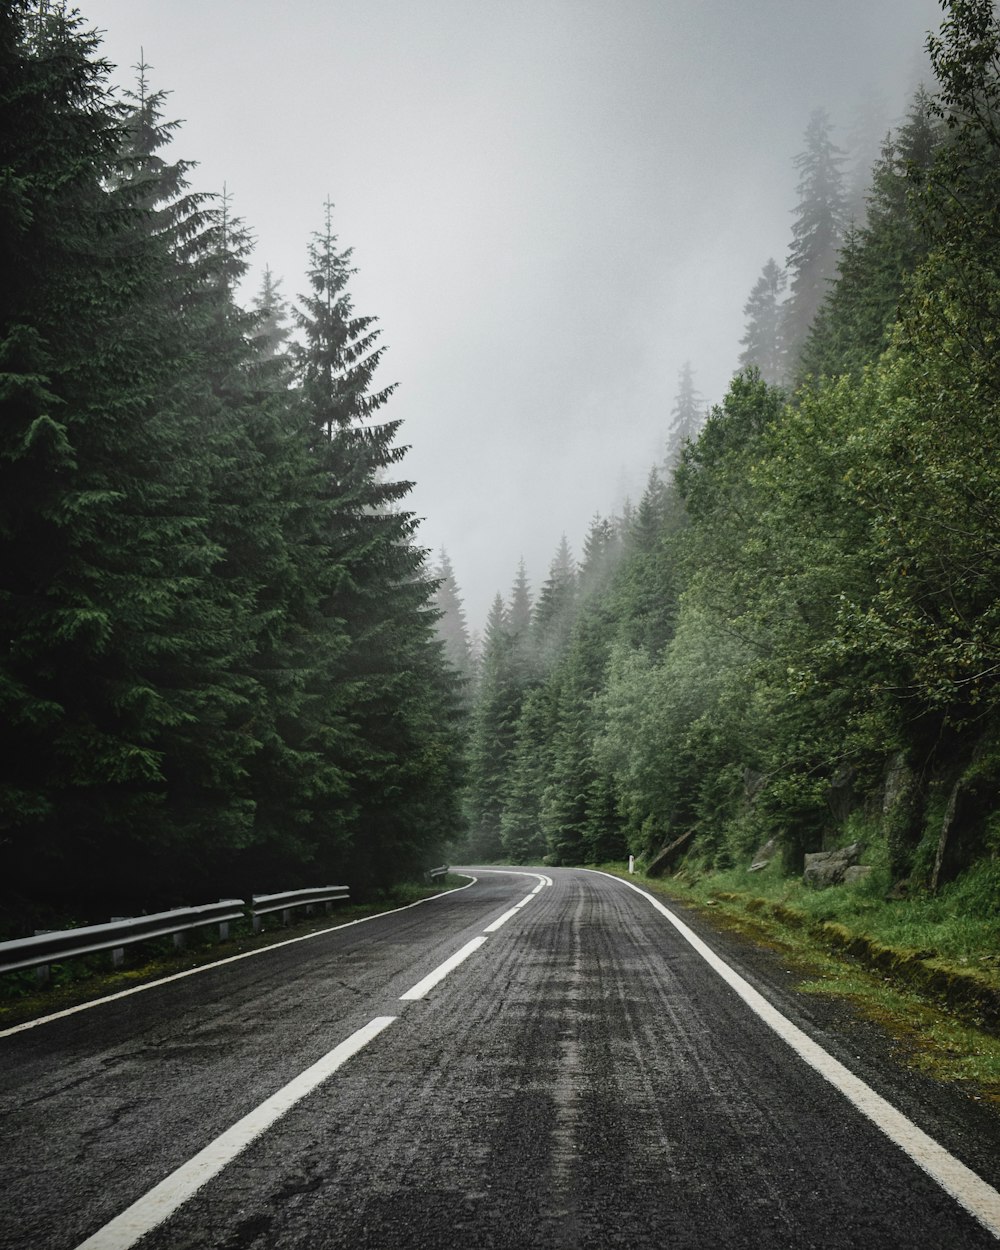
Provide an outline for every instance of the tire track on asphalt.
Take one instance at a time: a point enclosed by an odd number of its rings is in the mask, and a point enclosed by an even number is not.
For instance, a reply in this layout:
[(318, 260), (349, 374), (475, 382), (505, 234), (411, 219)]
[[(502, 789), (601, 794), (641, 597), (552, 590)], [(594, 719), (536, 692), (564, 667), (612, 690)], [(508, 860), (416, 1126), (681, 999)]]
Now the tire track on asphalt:
[(471, 958), (447, 989), (408, 1009), (386, 1036), (295, 1109), (151, 1238), (147, 1250), (173, 1250), (210, 1244), (232, 1250), (358, 1250), (362, 1247), (488, 1246), (508, 1250), (536, 1244), (552, 1250), (626, 1250), (675, 1244), (690, 1250), (828, 1247), (833, 1250), (872, 1243), (893, 1250), (995, 1244), (994, 1240), (810, 1068), (794, 1060), (785, 1045), (657, 914), (618, 882), (569, 870), (515, 924), (512, 917), (486, 957)]
[(736, 993), (757, 1017), (761, 1020), (806, 1063), (841, 1094), (950, 1196), (996, 1238), (1000, 1240), (1000, 1193), (954, 1156), (794, 1024), (709, 947), (668, 908), (651, 894), (632, 883), (605, 873), (599, 874), (633, 890), (669, 921), (680, 936)]
[(175, 982), (281, 949), (400, 913), (436, 900), (453, 896), (477, 884), (473, 877), (467, 885), (419, 900), (401, 907), (325, 928), (194, 967), (104, 996), (0, 1030), (0, 1039), (30, 1030), (49, 1023)]
[[(132, 1205), (77, 1246), (77, 1250), (128, 1250), (172, 1215), (251, 1144), (303, 1099), (331, 1078), (350, 1058), (359, 1053), (398, 1019), (397, 1015), (375, 1017), (226, 1130)], [(536, 876), (539, 884), (521, 901), (400, 996), (400, 1002), (420, 1000), (489, 940), (488, 936), (531, 901), (546, 885), (551, 886), (551, 879), (542, 874), (515, 874)]]

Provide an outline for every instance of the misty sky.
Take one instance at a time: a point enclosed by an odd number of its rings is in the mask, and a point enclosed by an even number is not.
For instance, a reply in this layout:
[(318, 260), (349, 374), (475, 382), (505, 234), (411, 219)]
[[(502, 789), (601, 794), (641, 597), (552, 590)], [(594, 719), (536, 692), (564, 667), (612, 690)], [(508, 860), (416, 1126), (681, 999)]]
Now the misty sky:
[(845, 139), (864, 100), (882, 96), (885, 129), (902, 115), (924, 69), (923, 40), (941, 17), (932, 0), (287, 0), (77, 0), (88, 23), (107, 32), (103, 51), (126, 86), (142, 47), (153, 87), (171, 90), (169, 115), (185, 120), (170, 154), (199, 162), (192, 184), (203, 191), (227, 188), (258, 241), (249, 295), (267, 263), (290, 299), (304, 289), (305, 249), (329, 195), (340, 243), (353, 248), (355, 312), (378, 316), (387, 348), (380, 381), (400, 384), (384, 415), (401, 420), (422, 544), (453, 559), (471, 626), (480, 627), (495, 591), (507, 592), (522, 554), (534, 589), (541, 585), (562, 532), (578, 554), (592, 514), (619, 508), (624, 493), (640, 494), (650, 465), (661, 456), (679, 371), (688, 359), (705, 402), (720, 401), (737, 362), (746, 296), (769, 256), (785, 261), (796, 198), (794, 166), (811, 109), (825, 106)]

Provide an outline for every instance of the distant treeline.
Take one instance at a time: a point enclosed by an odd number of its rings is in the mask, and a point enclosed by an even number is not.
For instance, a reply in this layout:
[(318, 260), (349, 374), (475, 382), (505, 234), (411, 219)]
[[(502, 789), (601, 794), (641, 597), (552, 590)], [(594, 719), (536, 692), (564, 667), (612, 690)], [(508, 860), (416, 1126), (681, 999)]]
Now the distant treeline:
[(44, 904), (83, 914), (101, 907), (199, 901), (216, 895), (345, 881), (361, 892), (413, 874), (438, 860), (459, 819), (459, 684), (436, 636), (433, 586), (403, 502), (410, 486), (393, 478), (400, 456), (396, 424), (377, 415), (390, 391), (372, 389), (381, 350), (372, 317), (355, 316), (348, 290), (351, 251), (338, 248), (328, 206), (308, 249), (308, 292), (287, 319), (277, 282), (267, 273), (254, 308), (243, 309), (235, 296), (250, 250), (249, 235), (226, 199), (190, 193), (184, 165), (161, 155), (174, 130), (142, 67), (134, 90), (120, 100), (111, 93), (96, 37), (61, 6), (14, 1), (0, 6), (0, 692), (0, 892), (12, 911)]
[(948, 0), (940, 33), (927, 41), (937, 85), (915, 94), (903, 124), (886, 136), (860, 211), (851, 207), (850, 186), (825, 113), (813, 114), (797, 165), (800, 197), (786, 267), (768, 261), (747, 303), (741, 370), (695, 436), (674, 447), (633, 512), (594, 524), (578, 566), (562, 551), (533, 606), (522, 574), (507, 601), (498, 596), (484, 638), (471, 715), (468, 803), (472, 854), (570, 863), (654, 852), (691, 833), (689, 855), (706, 864), (746, 863), (755, 846), (775, 837), (791, 870), (805, 853), (853, 836), (865, 840), (879, 882), (934, 886), (971, 864), (1000, 856), (1000, 168), (1000, 27), (992, 0)]

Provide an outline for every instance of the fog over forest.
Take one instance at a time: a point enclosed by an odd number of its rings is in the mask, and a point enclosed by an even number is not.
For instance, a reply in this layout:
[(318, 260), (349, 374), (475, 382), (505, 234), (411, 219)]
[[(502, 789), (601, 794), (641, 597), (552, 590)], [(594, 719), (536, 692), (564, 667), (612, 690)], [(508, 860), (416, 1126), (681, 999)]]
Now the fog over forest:
[(641, 492), (649, 467), (660, 458), (680, 372), (688, 360), (705, 403), (720, 401), (739, 356), (744, 303), (766, 260), (786, 258), (796, 197), (795, 158), (813, 109), (827, 108), (849, 163), (876, 156), (880, 136), (901, 117), (924, 71), (923, 37), (941, 18), (934, 0), (697, 0), (531, 0), (493, 6), (446, 0), (294, 0), (278, 9), (261, 1), (86, 0), (83, 16), (105, 32), (104, 51), (125, 86), (142, 48), (153, 88), (169, 90), (171, 114), (184, 120), (172, 152), (199, 163), (192, 182), (201, 190), (227, 190), (258, 241), (247, 299), (269, 265), (291, 299), (302, 290), (306, 245), (330, 196), (340, 243), (355, 250), (354, 309), (380, 318), (386, 350), (381, 380), (399, 384), (385, 415), (403, 420), (404, 473), (417, 484), (408, 502), (424, 520), (419, 538), (432, 552), (448, 549), (473, 627), (481, 627), (494, 592), (507, 592), (522, 554), (533, 586), (540, 586), (562, 533), (577, 552), (592, 514), (611, 512)]

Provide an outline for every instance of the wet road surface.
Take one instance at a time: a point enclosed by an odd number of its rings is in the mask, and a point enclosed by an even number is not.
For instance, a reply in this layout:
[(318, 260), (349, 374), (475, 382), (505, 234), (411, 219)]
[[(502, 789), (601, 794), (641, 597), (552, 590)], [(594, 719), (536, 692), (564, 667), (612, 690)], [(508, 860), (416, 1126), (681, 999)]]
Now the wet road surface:
[(0, 1247), (24, 1249), (261, 1250), (406, 1247), (656, 1247), (660, 1250), (873, 1247), (904, 1250), (995, 1247), (989, 1205), (1000, 1174), (996, 1115), (898, 1068), (872, 1032), (838, 1008), (802, 996), (774, 958), (683, 917), (787, 1021), (878, 1092), (980, 1182), (977, 1219), (781, 1037), (645, 897), (614, 878), (574, 869), (470, 871), (476, 884), (421, 905), (295, 942), (0, 1038)]

